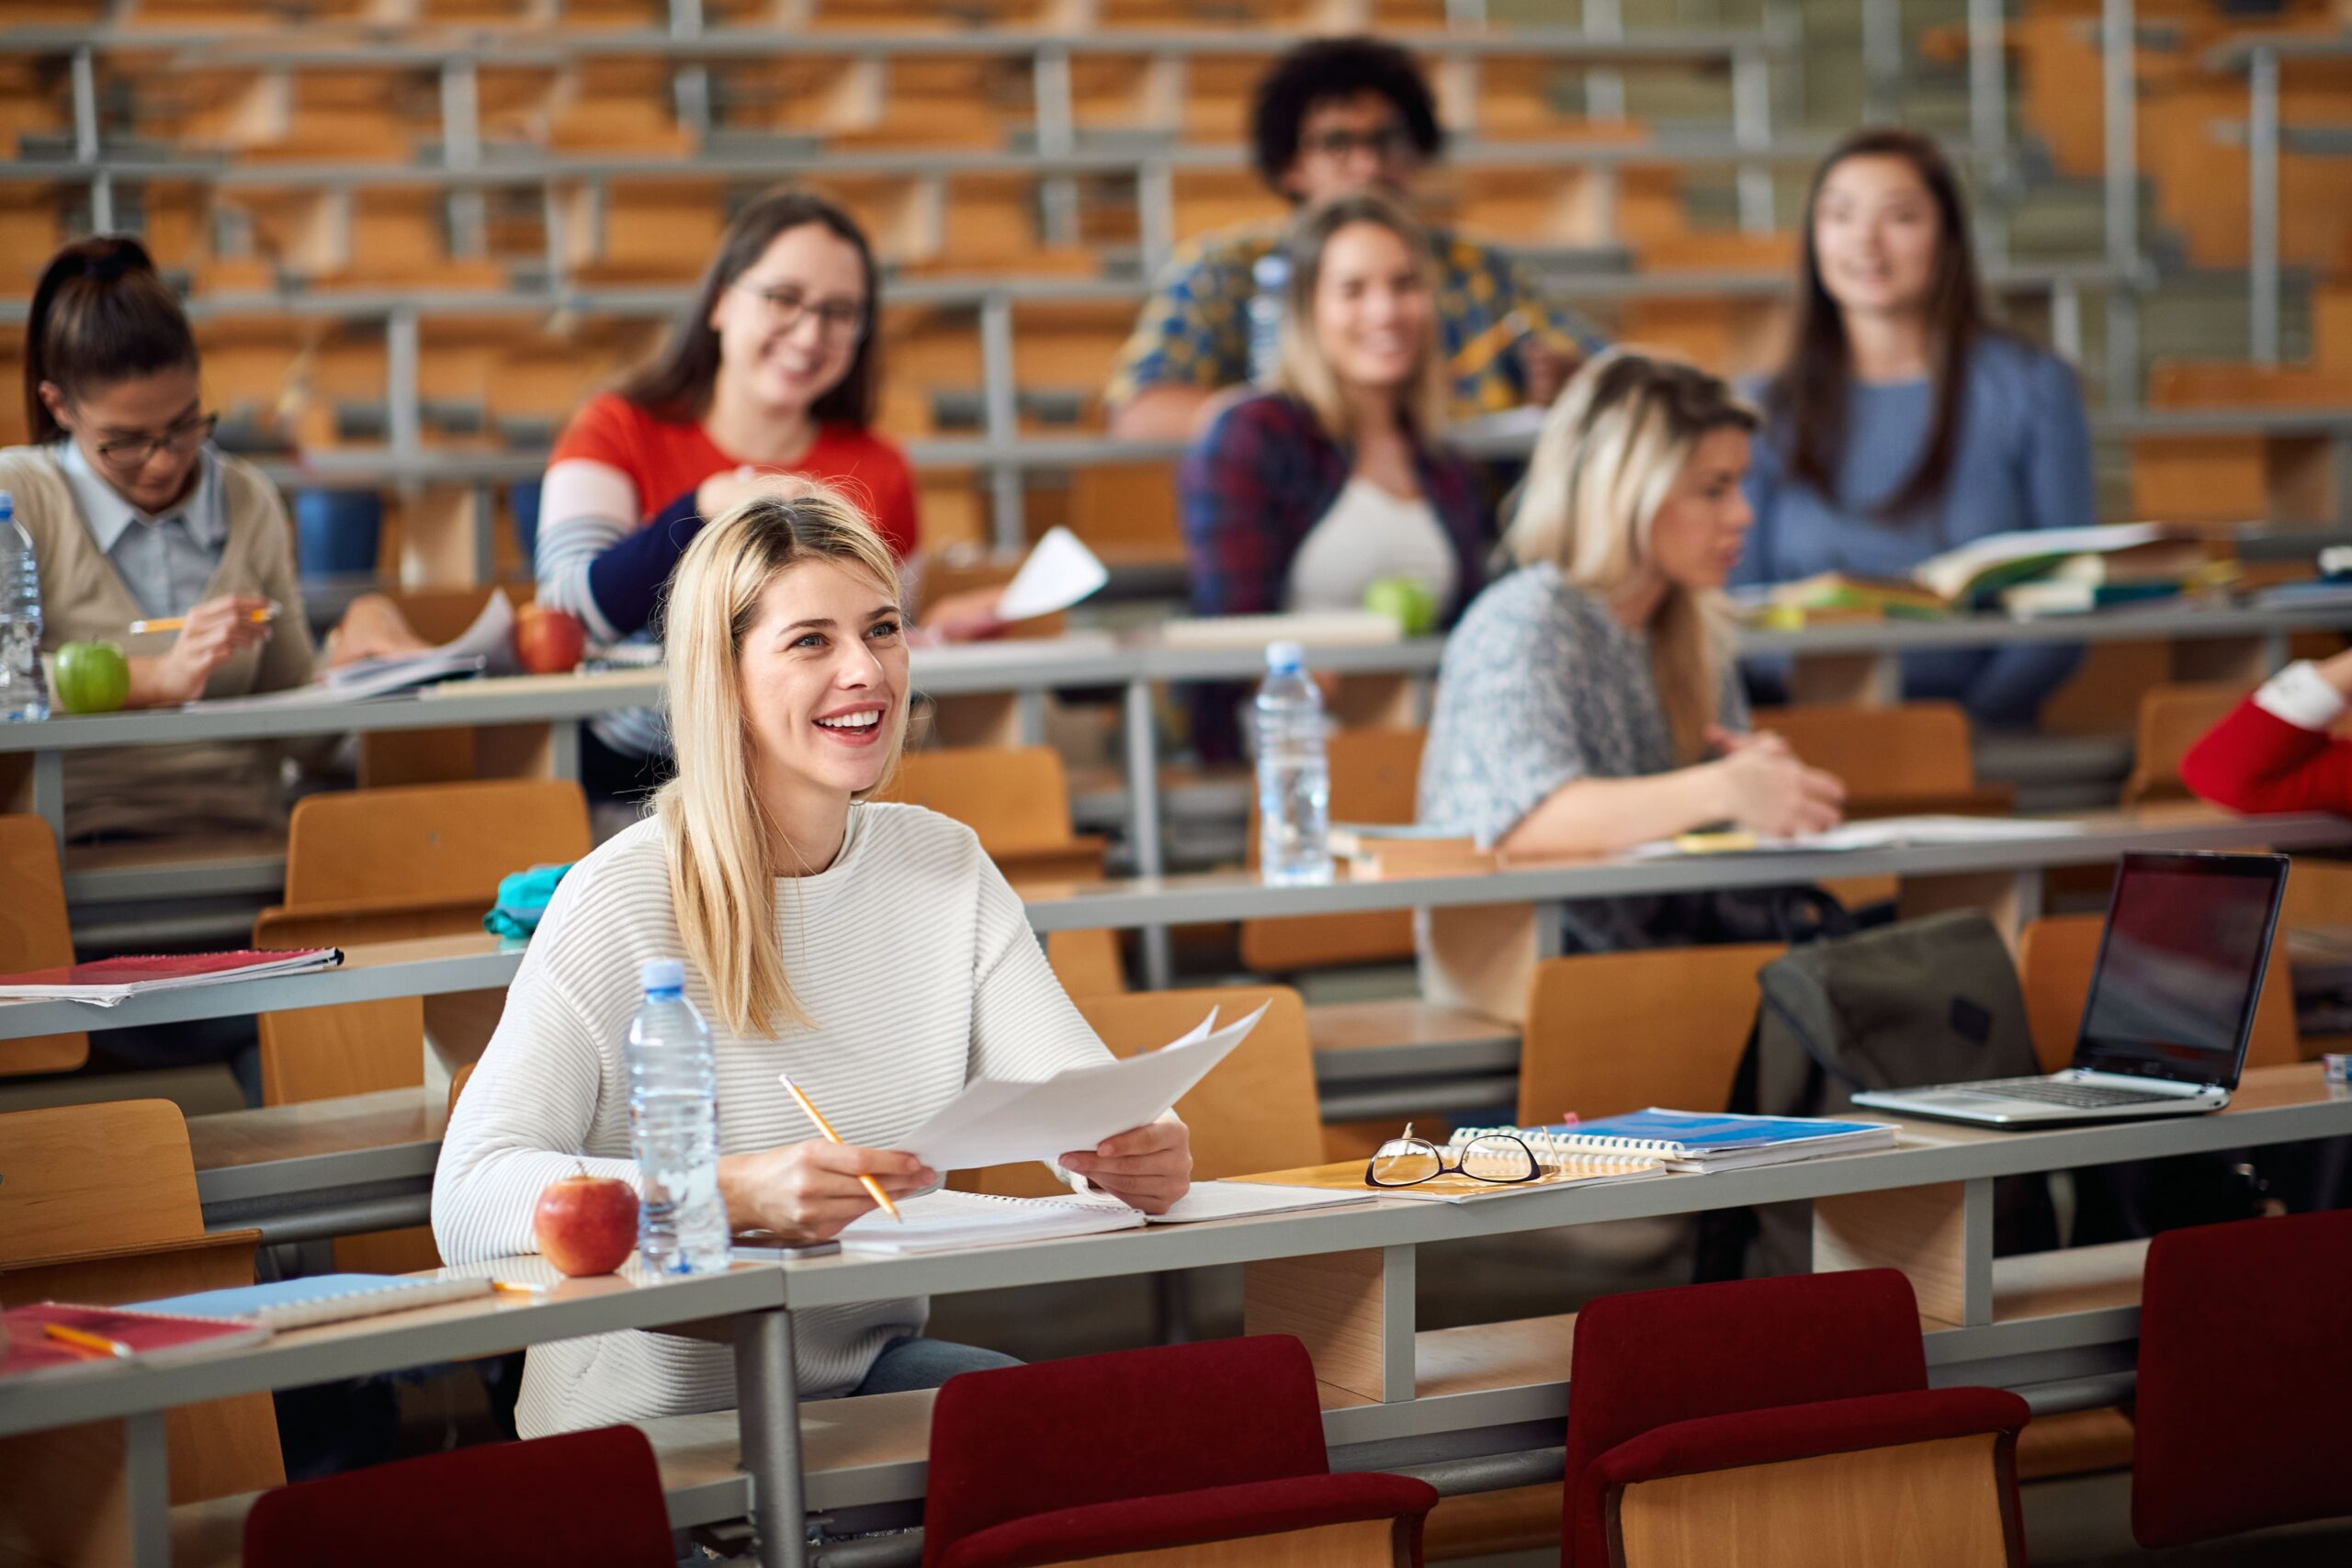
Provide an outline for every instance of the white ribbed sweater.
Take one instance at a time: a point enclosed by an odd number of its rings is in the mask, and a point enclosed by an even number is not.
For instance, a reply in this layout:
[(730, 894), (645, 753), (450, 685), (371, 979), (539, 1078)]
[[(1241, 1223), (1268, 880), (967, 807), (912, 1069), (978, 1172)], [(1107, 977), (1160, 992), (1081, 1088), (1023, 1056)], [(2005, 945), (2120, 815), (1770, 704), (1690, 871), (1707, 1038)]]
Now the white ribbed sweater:
[[(1034, 1079), (1110, 1058), (1050, 971), (1016, 897), (966, 826), (915, 806), (856, 805), (842, 852), (823, 874), (777, 882), (778, 922), (790, 983), (817, 1027), (770, 1039), (731, 1039), (715, 1025), (722, 1152), (749, 1153), (819, 1136), (777, 1080), (787, 1069), (848, 1143), (889, 1148), (976, 1078)], [(434, 1232), (445, 1259), (458, 1263), (536, 1251), (530, 1215), (540, 1190), (579, 1164), (634, 1182), (622, 1043), (640, 1000), (639, 964), (683, 954), (671, 908), (661, 827), (650, 819), (628, 829), (578, 864), (561, 882), (512, 985), (501, 1021), (447, 1131), (433, 1194)], [(633, 1332), (541, 1345), (529, 1351), (516, 1419), (525, 1437), (630, 1419), (730, 1408), (737, 1401), (728, 1348), (673, 1336)], [(821, 1398), (852, 1392), (888, 1341), (921, 1330), (928, 1304), (916, 1299), (804, 1311), (796, 1317), (798, 1389)], [(706, 981), (689, 969), (688, 996), (715, 1021)]]

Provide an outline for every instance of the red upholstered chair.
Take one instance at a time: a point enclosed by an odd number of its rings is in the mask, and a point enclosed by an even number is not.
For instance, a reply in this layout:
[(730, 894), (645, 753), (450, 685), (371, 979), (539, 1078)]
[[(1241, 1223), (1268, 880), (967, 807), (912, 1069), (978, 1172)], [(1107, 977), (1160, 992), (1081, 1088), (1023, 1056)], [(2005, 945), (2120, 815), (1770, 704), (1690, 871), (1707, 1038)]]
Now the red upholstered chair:
[[(1017, 1568), (1080, 1562), (1117, 1553), (1193, 1548), (1249, 1539), (1247, 1559), (1216, 1554), (1218, 1562), (1360, 1561), (1419, 1565), (1422, 1520), (1439, 1498), (1428, 1483), (1401, 1476), (1329, 1472), (1311, 1361), (1295, 1337), (1272, 1335), (1093, 1356), (960, 1375), (940, 1389), (933, 1413), (924, 1532), (924, 1568)], [(1154, 1556), (1174, 1568), (1186, 1555)]]
[(635, 1427), (616, 1426), (516, 1442), (483, 1446), (367, 1468), (334, 1477), (286, 1486), (262, 1495), (246, 1519), (243, 1559), (245, 1568), (308, 1568), (324, 1562), (353, 1568), (674, 1568), (675, 1557), (657, 1464), (647, 1437)]
[(1610, 1296), (1592, 1302), (1578, 1314), (1572, 1358), (1566, 1443), (1563, 1562), (1566, 1568), (1600, 1568), (1612, 1563), (1612, 1508), (1621, 1516), (1637, 1483), (1654, 1486), (1637, 1499), (1646, 1504), (1674, 1489), (1661, 1484), (1688, 1468), (1735, 1471), (1780, 1460), (1806, 1461), (1879, 1445), (1895, 1434), (1995, 1433), (1975, 1456), (2001, 1505), (2000, 1534), (2011, 1540), (2018, 1510), (2010, 1456), (2015, 1428), (2028, 1418), (2023, 1402), (1990, 1390), (1928, 1394), (1916, 1301), (1906, 1279), (1893, 1269), (1872, 1269), (1696, 1286)]
[(2163, 1233), (2149, 1247), (2143, 1280), (2132, 1497), (2132, 1533), (2144, 1547), (2177, 1546), (2274, 1525), (2352, 1514), (2352, 1211), (2335, 1211), (2216, 1224)]

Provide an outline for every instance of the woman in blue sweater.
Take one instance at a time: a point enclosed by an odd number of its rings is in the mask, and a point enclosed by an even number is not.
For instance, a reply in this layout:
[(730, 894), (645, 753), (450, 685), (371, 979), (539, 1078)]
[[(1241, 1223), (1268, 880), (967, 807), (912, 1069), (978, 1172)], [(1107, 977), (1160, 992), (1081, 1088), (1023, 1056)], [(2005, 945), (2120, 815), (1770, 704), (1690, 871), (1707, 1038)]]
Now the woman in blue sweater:
[[(2096, 519), (2088, 422), (2075, 372), (2064, 362), (1992, 324), (1980, 292), (1965, 209), (1952, 170), (1930, 141), (1905, 130), (1860, 131), (1831, 153), (1814, 177), (1803, 234), (1794, 343), (1786, 364), (1756, 392), (1767, 422), (1747, 481), (1756, 521), (1734, 583), (1776, 583), (1831, 572), (1899, 578), (1926, 558), (1992, 533), (2092, 524)], [(1904, 659), (1905, 696), (1961, 701), (1980, 723), (2007, 728), (2031, 725), (2043, 700), (2080, 660), (2077, 647), (2044, 645), (1910, 654)]]

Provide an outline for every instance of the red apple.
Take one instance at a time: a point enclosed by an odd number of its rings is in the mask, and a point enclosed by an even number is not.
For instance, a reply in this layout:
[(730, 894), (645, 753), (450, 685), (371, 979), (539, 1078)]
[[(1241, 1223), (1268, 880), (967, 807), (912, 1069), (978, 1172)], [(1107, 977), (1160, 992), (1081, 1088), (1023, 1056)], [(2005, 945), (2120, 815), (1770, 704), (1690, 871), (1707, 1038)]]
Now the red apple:
[(532, 604), (516, 610), (512, 637), (515, 656), (525, 671), (538, 674), (563, 672), (576, 668), (586, 648), (586, 633), (582, 622), (569, 613)]
[(534, 1210), (533, 1229), (539, 1250), (562, 1274), (573, 1277), (607, 1274), (616, 1271), (636, 1247), (639, 1201), (632, 1187), (620, 1179), (590, 1176), (582, 1166), (577, 1174), (550, 1182), (543, 1190)]

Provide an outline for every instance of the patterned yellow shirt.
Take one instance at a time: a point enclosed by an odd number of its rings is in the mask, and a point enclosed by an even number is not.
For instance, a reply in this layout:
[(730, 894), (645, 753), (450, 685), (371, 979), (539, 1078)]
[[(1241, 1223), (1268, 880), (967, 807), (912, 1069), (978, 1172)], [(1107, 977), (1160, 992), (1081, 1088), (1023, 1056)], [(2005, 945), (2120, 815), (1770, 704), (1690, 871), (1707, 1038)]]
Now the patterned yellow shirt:
[[(1177, 253), (1122, 350), (1105, 394), (1114, 408), (1151, 386), (1170, 384), (1218, 389), (1249, 381), (1249, 302), (1256, 290), (1252, 271), (1257, 262), (1278, 248), (1284, 230), (1280, 225), (1254, 225), (1195, 241)], [(1525, 264), (1446, 230), (1430, 230), (1438, 273), (1437, 303), (1441, 344), (1453, 370), (1450, 416), (1459, 421), (1518, 407), (1527, 400), (1522, 368), (1511, 348), (1525, 329), (1560, 353), (1584, 357), (1606, 346), (1606, 339), (1589, 321), (1546, 297)]]

